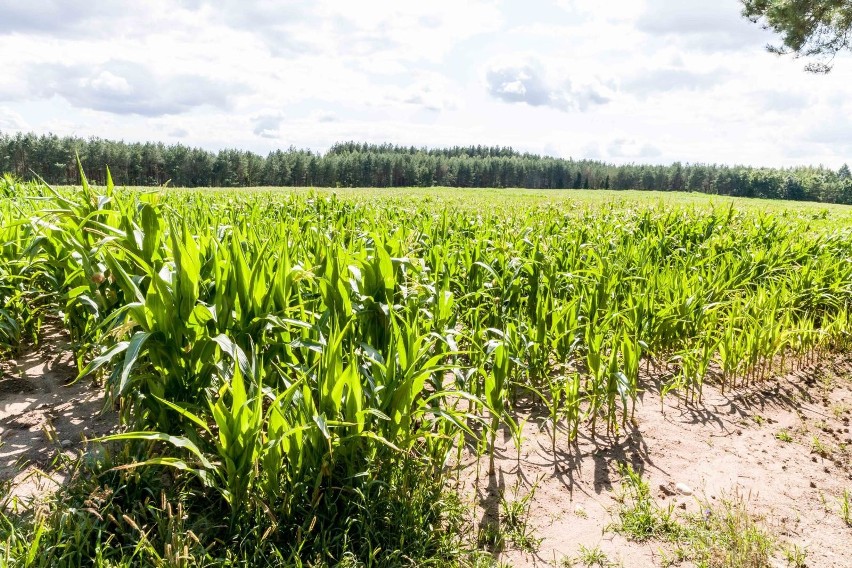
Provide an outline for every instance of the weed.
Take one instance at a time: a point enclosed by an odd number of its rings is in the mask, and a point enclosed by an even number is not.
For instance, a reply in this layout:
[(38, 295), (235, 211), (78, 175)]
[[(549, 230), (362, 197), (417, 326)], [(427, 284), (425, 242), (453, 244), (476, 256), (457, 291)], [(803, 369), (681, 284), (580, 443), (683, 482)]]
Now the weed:
[(654, 538), (677, 539), (681, 528), (674, 518), (672, 505), (664, 509), (657, 506), (651, 496), (649, 486), (629, 464), (619, 464), (619, 470), (622, 476), (621, 491), (617, 498), (620, 505), (618, 510), (619, 522), (615, 529), (636, 541), (644, 541)]
[(485, 522), (479, 525), (477, 536), (477, 546), (492, 552), (500, 552), (504, 550), (506, 542), (506, 535), (497, 522)]
[(694, 517), (686, 523), (686, 538), (690, 543), (690, 555), (697, 565), (719, 568), (733, 566), (747, 568), (760, 568), (769, 565), (769, 560), (775, 546), (773, 539), (761, 528), (747, 510), (746, 501), (739, 494), (730, 499), (723, 499), (715, 509), (706, 509), (701, 517)]
[(826, 459), (830, 458), (832, 453), (829, 446), (825, 444), (820, 440), (818, 436), (814, 435), (811, 442), (812, 452)]
[(613, 564), (605, 553), (599, 546), (591, 547), (587, 547), (581, 544), (579, 547), (579, 554), (577, 559), (584, 567), (591, 568), (606, 568), (612, 566)]
[(717, 504), (702, 503), (702, 515), (686, 515), (682, 520), (676, 518), (671, 507), (663, 509), (654, 503), (646, 482), (628, 466), (620, 466), (623, 478), (618, 511), (619, 521), (615, 529), (635, 540), (642, 541), (653, 539), (671, 543), (674, 549), (672, 557), (666, 559), (666, 563), (672, 564), (691, 559), (696, 565), (710, 568), (734, 566), (748, 568), (764, 567), (774, 547), (774, 542), (759, 526), (748, 512), (745, 500), (738, 494), (731, 499), (723, 499)]
[(806, 560), (807, 556), (807, 550), (795, 544), (784, 545), (782, 549), (783, 554), (789, 568), (806, 568), (807, 566)]
[(538, 484), (538, 480), (523, 497), (517, 498), (520, 488), (520, 479), (514, 488), (515, 499), (511, 500), (506, 499), (505, 495), (501, 495), (500, 503), (501, 509), (502, 526), (506, 536), (513, 545), (524, 552), (533, 552), (537, 550), (541, 542), (541, 538), (536, 538), (529, 524), (530, 507)]

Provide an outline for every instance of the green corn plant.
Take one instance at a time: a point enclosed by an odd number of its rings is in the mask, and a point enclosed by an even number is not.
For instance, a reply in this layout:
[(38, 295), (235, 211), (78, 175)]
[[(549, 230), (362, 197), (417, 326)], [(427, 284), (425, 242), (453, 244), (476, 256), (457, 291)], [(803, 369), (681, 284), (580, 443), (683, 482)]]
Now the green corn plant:
[(604, 348), (605, 336), (600, 327), (588, 324), (585, 331), (585, 346), (586, 354), (585, 361), (588, 374), (585, 390), (589, 404), (586, 412), (590, 420), (590, 429), (593, 436), (595, 435), (598, 415), (604, 407), (607, 397), (606, 389), (609, 366), (603, 363), (605, 355)]
[(569, 433), (567, 441), (572, 442), (577, 438), (581, 417), (581, 405), (582, 401), (580, 388), (581, 386), (581, 379), (579, 373), (575, 372), (566, 380), (563, 386), (564, 408), (563, 413)]
[(492, 357), (492, 367), (485, 377), (484, 389), (485, 401), (491, 415), (491, 420), (489, 428), (489, 474), (495, 474), (495, 459), (496, 439), (500, 424), (513, 422), (506, 407), (506, 401), (508, 394), (509, 380), (512, 364), (510, 353), (505, 341), (495, 341), (489, 346), (488, 351)]
[[(164, 407), (186, 419), (194, 428), (181, 437), (162, 432), (146, 431), (127, 432), (100, 438), (101, 442), (120, 441), (146, 441), (167, 443), (180, 450), (186, 450), (187, 458), (160, 456), (117, 467), (121, 469), (146, 466), (167, 466), (190, 472), (198, 476), (204, 484), (217, 490), (228, 505), (234, 522), (249, 504), (253, 487), (259, 480), (261, 463), (271, 466), (280, 458), (294, 429), (288, 428), (280, 407), (292, 399), (300, 384), (294, 384), (271, 401), (268, 411), (264, 411), (262, 385), (262, 377), (258, 376), (260, 365), (252, 364), (249, 368), (254, 375), (251, 387), (245, 382), (240, 364), (235, 359), (231, 379), (225, 381), (213, 400), (208, 401), (207, 414), (195, 413), (182, 406), (163, 399), (157, 399)], [(265, 487), (274, 496), (280, 489), (277, 469), (264, 469), (266, 474)]]
[(493, 472), (497, 430), (507, 427), (519, 449), (524, 435), (514, 407), (530, 391), (552, 425), (551, 449), (556, 455), (558, 427), (566, 427), (569, 443), (586, 427), (595, 435), (601, 419), (611, 434), (626, 426), (642, 390), (659, 387), (664, 395), (677, 390), (688, 403), (700, 401), (706, 380), (718, 363), (722, 389), (747, 388), (789, 364), (801, 367), (850, 344), (849, 311), (852, 301), (852, 233), (835, 220), (819, 225), (804, 212), (764, 213), (727, 206), (657, 206), (626, 200), (567, 206), (519, 196), (510, 207), (495, 208), (485, 199), (434, 194), (422, 203), (393, 193), (359, 193), (181, 190), (142, 191), (115, 188), (107, 176), (107, 187), (55, 188), (6, 180), (0, 183), (0, 346), (2, 357), (40, 339), (43, 322), (60, 323), (71, 336), (80, 375), (103, 375), (107, 394), (136, 438), (139, 462), (174, 466), (180, 476), (197, 475), (233, 513), (232, 524), (255, 513), (300, 526), (304, 538), (313, 517), (354, 495), (367, 495), (378, 486), (404, 493), (393, 474), (410, 462), (442, 479), (447, 457), (474, 437)]

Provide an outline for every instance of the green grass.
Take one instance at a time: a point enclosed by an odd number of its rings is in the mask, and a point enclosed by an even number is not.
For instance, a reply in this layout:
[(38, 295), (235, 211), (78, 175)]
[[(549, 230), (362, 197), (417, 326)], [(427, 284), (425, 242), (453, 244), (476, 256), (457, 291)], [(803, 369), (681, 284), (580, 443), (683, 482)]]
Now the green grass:
[(580, 545), (578, 555), (576, 559), (582, 566), (589, 568), (607, 568), (615, 565), (609, 558), (601, 548), (597, 546), (593, 547), (587, 547), (583, 545)]
[[(758, 568), (769, 566), (770, 559), (779, 551), (779, 543), (761, 525), (760, 520), (749, 511), (747, 501), (739, 493), (713, 503), (698, 500), (702, 513), (676, 515), (673, 506), (661, 508), (651, 496), (647, 483), (628, 466), (621, 466), (622, 482), (617, 511), (618, 521), (611, 528), (631, 539), (642, 542), (655, 541), (665, 544), (664, 555), (671, 566), (687, 560), (696, 566), (707, 568)], [(803, 562), (805, 553), (798, 548), (787, 546), (781, 550), (791, 562)]]
[[(248, 188), (168, 188), (165, 192), (178, 194), (294, 196), (315, 194), (326, 195), (334, 194), (343, 199), (356, 202), (377, 200), (431, 206), (493, 211), (502, 209), (508, 204), (525, 207), (555, 205), (570, 208), (601, 207), (611, 203), (626, 208), (660, 208), (683, 207), (703, 209), (734, 207), (738, 210), (769, 213), (806, 219), (815, 227), (838, 226), (852, 222), (852, 205), (721, 196), (690, 192), (669, 192), (634, 190), (587, 190), (583, 189), (539, 190), (520, 188), (457, 188), (451, 187), (361, 188), (252, 187)], [(150, 187), (131, 188), (141, 193), (153, 191)], [(62, 188), (72, 192), (74, 187)]]
[(781, 429), (777, 432), (775, 436), (777, 440), (784, 442), (789, 443), (793, 441), (792, 435), (786, 430)]
[(807, 561), (807, 550), (804, 548), (794, 544), (795, 545), (787, 545), (782, 549), (785, 560), (790, 568), (805, 568), (808, 566)]
[(657, 505), (651, 495), (649, 486), (630, 465), (620, 464), (619, 469), (622, 476), (621, 490), (616, 499), (619, 503), (618, 512), (618, 521), (613, 528), (633, 540), (639, 542), (655, 539), (677, 540), (681, 533), (681, 525), (676, 521), (673, 506), (662, 508)]
[(519, 550), (530, 553), (537, 552), (541, 543), (541, 539), (535, 536), (535, 533), (529, 522), (532, 502), (535, 494), (536, 486), (531, 487), (524, 495), (520, 495), (520, 482), (515, 486), (513, 498), (509, 498), (504, 494), (500, 497), (501, 525), (510, 543)]

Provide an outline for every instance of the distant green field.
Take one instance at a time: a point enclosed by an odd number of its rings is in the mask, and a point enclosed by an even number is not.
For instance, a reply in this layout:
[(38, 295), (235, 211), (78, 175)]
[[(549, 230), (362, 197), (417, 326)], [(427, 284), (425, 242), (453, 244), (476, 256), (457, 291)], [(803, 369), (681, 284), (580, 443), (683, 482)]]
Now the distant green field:
[[(804, 201), (775, 200), (722, 196), (691, 192), (670, 192), (635, 190), (586, 190), (580, 189), (538, 190), (519, 188), (461, 188), (445, 187), (357, 188), (253, 187), (249, 188), (169, 188), (167, 192), (209, 192), (217, 194), (244, 194), (261, 193), (302, 195), (308, 193), (335, 194), (342, 198), (357, 200), (377, 200), (410, 201), (414, 203), (434, 202), (438, 206), (494, 210), (504, 208), (508, 204), (524, 206), (555, 205), (570, 207), (586, 207), (604, 204), (661, 208), (673, 207), (724, 208), (732, 206), (739, 210), (760, 211), (808, 216), (816, 220), (826, 220), (839, 223), (852, 223), (852, 205), (833, 204)], [(143, 193), (153, 191), (150, 187), (132, 188)]]

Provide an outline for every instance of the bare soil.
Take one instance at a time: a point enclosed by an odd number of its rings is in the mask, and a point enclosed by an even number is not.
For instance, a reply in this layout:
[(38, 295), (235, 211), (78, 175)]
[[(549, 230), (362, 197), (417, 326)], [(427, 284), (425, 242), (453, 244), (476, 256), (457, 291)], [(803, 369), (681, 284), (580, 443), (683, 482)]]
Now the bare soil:
[[(671, 545), (656, 541), (637, 543), (613, 531), (621, 482), (618, 463), (628, 463), (648, 481), (658, 503), (685, 515), (730, 498), (742, 498), (759, 523), (783, 545), (797, 545), (807, 551), (807, 567), (851, 567), (852, 530), (841, 517), (839, 500), (846, 489), (852, 492), (852, 359), (837, 357), (810, 368), (764, 382), (752, 388), (723, 393), (707, 384), (701, 404), (687, 404), (672, 394), (663, 401), (654, 387), (645, 392), (636, 408), (635, 417), (619, 435), (591, 437), (582, 427), (576, 441), (569, 443), (567, 431), (559, 430), (556, 456), (551, 451), (550, 424), (546, 417), (523, 407), (517, 413), (524, 426), (520, 455), (507, 431), (499, 442), (495, 475), (488, 475), (488, 457), (478, 459), (466, 449), (457, 483), (461, 495), (470, 508), (472, 529), (505, 522), (500, 500), (515, 501), (529, 494), (529, 535), (541, 540), (536, 553), (526, 553), (511, 544), (493, 554), (505, 565), (523, 567), (563, 566), (566, 559), (577, 559), (581, 547), (601, 549), (613, 564), (628, 567), (662, 566), (671, 555)], [(116, 424), (115, 413), (104, 409), (103, 389), (86, 380), (73, 382), (76, 374), (66, 337), (59, 331), (19, 358), (0, 362), (0, 483), (11, 483), (11, 491), (24, 503), (56, 490), (63, 483), (62, 458), (77, 459), (86, 448), (86, 440), (110, 433)], [(678, 483), (693, 489), (690, 496), (677, 491)], [(779, 553), (774, 565), (787, 566)]]
[[(617, 436), (592, 439), (582, 428), (576, 442), (569, 445), (567, 432), (558, 431), (557, 456), (551, 452), (550, 424), (546, 417), (521, 411), (520, 419), (525, 420), (520, 456), (508, 432), (504, 434), (494, 475), (488, 475), (488, 458), (467, 454), (459, 481), (460, 492), (474, 510), (473, 527), (505, 522), (500, 500), (517, 501), (532, 491), (529, 510), (530, 535), (542, 539), (536, 553), (524, 553), (508, 542), (504, 550), (494, 555), (509, 566), (543, 566), (584, 565), (578, 558), (581, 545), (589, 549), (600, 548), (613, 565), (629, 567), (662, 566), (673, 557), (671, 545), (661, 542), (634, 543), (614, 530), (620, 485), (619, 462), (629, 464), (647, 480), (659, 506), (673, 505), (678, 515), (696, 514), (725, 500), (742, 499), (758, 523), (783, 546), (797, 545), (807, 552), (807, 567), (852, 567), (852, 530), (840, 516), (840, 499), (845, 489), (852, 493), (850, 414), (852, 410), (852, 361), (837, 358), (803, 371), (765, 381), (756, 387), (723, 393), (707, 384), (701, 404), (688, 405), (671, 394), (663, 401), (656, 392), (646, 392), (636, 408), (635, 421)], [(788, 566), (780, 550), (772, 565)], [(691, 496), (677, 490), (678, 483), (690, 488)]]
[(18, 358), (0, 362), (0, 487), (7, 486), (23, 505), (59, 487), (64, 481), (61, 464), (67, 459), (77, 459), (86, 446), (86, 440), (101, 436), (109, 432), (116, 422), (114, 414), (102, 412), (104, 405), (103, 388), (97, 388), (87, 379), (75, 383), (76, 370), (66, 336), (60, 331), (49, 332), (41, 344), (26, 351)]

